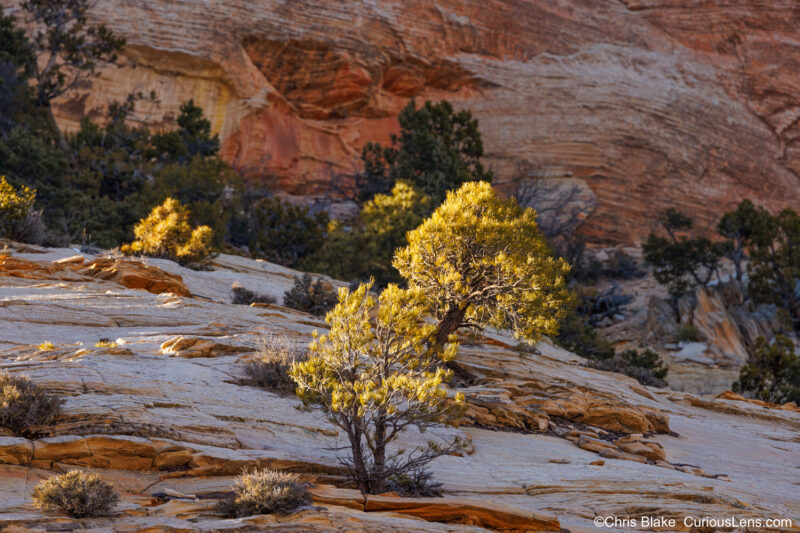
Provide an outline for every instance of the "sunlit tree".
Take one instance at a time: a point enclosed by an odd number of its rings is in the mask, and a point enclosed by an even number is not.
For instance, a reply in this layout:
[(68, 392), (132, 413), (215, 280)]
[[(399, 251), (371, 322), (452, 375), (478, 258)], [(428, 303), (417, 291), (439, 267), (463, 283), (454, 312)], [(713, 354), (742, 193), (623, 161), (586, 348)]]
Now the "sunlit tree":
[(394, 265), (413, 290), (420, 292), (427, 308), (437, 320), (436, 344), (443, 345), (452, 333), (461, 327), (482, 328), (486, 326), (511, 329), (518, 338), (534, 342), (543, 334), (555, 334), (569, 297), (565, 276), (569, 268), (565, 261), (553, 257), (548, 244), (537, 227), (535, 211), (519, 206), (515, 200), (500, 198), (488, 182), (469, 182), (447, 195), (445, 202), (421, 225), (408, 235), (409, 245), (395, 253)]
[(145, 255), (172, 259), (182, 264), (198, 266), (206, 262), (211, 254), (213, 233), (210, 227), (204, 226), (192, 227), (189, 222), (190, 216), (188, 209), (172, 198), (167, 198), (163, 204), (154, 208), (147, 217), (141, 220), (135, 227), (136, 240), (129, 244), (124, 245), (121, 249), (124, 253)]
[(433, 459), (459, 446), (458, 442), (445, 444), (430, 442), (427, 448), (419, 448), (408, 453), (390, 453), (386, 447), (410, 426), (424, 428), (455, 415), (464, 398), (460, 393), (451, 402), (442, 384), (452, 376), (442, 363), (453, 359), (457, 346), (453, 343), (434, 348), (430, 341), (436, 330), (435, 325), (425, 323), (424, 307), (421, 303), (422, 296), (419, 290), (405, 291), (392, 284), (381, 293), (374, 325), (370, 317), (376, 303), (370, 292), (371, 282), (351, 292), (344, 288), (339, 291), (339, 304), (325, 317), (331, 331), (314, 339), (310, 346), (308, 360), (293, 364), (290, 374), (298, 385), (297, 393), (305, 403), (321, 405), (332, 422), (348, 436), (350, 456), (345, 463), (352, 478), (364, 494), (383, 493), (388, 479), (420, 469)]

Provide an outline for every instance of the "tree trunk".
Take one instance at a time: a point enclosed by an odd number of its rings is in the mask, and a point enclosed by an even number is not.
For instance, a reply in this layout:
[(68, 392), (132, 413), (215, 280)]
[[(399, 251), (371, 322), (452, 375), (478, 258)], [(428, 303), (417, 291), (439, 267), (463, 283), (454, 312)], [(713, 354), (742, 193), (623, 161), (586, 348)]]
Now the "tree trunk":
[(456, 331), (462, 322), (466, 312), (467, 307), (460, 308), (453, 305), (452, 304), (443, 318), (439, 321), (436, 341), (436, 345), (440, 347), (444, 346), (447, 342), (449, 336)]
[(368, 478), (369, 474), (364, 463), (364, 459), (361, 446), (361, 433), (357, 430), (353, 430), (352, 434), (349, 434), (353, 461), (353, 468), (360, 492), (364, 495), (368, 493), (369, 489)]
[[(450, 335), (455, 332), (463, 321), (467, 309), (466, 305), (463, 309), (453, 306), (451, 306), (439, 323), (436, 340), (436, 345), (439, 349), (446, 344)], [(472, 383), (475, 377), (454, 361), (449, 361), (446, 365), (457, 377), (465, 383)]]
[(370, 489), (370, 494), (379, 494), (385, 491), (386, 471), (385, 459), (386, 445), (385, 439), (386, 437), (386, 424), (382, 417), (376, 423), (375, 446), (373, 461), (373, 466), (371, 478)]
[(65, 136), (57, 124), (52, 106), (48, 102), (45, 106), (48, 114), (51, 121), (52, 126), (56, 135), (59, 146), (65, 153), (70, 160), (72, 160), (71, 152), (69, 144), (67, 141)]

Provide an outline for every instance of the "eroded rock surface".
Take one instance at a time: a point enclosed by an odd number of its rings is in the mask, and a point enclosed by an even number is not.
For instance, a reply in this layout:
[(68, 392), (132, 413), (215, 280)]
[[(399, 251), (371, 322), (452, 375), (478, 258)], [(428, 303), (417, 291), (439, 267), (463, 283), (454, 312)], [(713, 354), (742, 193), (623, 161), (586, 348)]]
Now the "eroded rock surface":
[[(707, 397), (643, 387), (630, 378), (586, 368), (580, 359), (543, 341), (538, 354), (513, 351), (510, 338), (494, 333), (461, 348), (458, 361), (468, 379), (461, 385), (471, 405), (460, 427), (406, 433), (397, 446), (406, 447), (460, 435), (470, 444), (463, 454), (439, 458), (431, 467), (444, 486), (444, 499), (409, 499), (386, 495), (364, 499), (346, 487), (334, 449), (346, 440), (318, 411), (299, 410), (299, 400), (242, 384), (244, 362), (252, 357), (260, 330), (282, 333), (301, 346), (323, 323), (278, 305), (263, 308), (229, 304), (234, 281), (257, 292), (279, 296), (292, 285), (292, 271), (271, 264), (222, 255), (211, 272), (194, 272), (163, 260), (150, 260), (147, 265), (180, 276), (192, 297), (153, 293), (82, 274), (74, 278), (0, 275), (0, 368), (22, 373), (66, 399), (62, 414), (33, 441), (0, 434), (0, 523), (10, 531), (39, 531), (78, 527), (88, 531), (366, 531), (593, 531), (592, 519), (598, 514), (641, 514), (800, 518), (796, 493), (799, 411), (745, 401), (735, 396)], [(316, 485), (314, 505), (286, 517), (261, 516), (225, 521), (213, 512), (214, 502), (229, 491), (237, 473), (256, 464), (297, 472)], [(124, 500), (115, 518), (77, 522), (41, 514), (31, 506), (31, 491), (39, 479), (76, 467), (99, 473), (114, 484)], [(16, 253), (9, 258), (35, 272), (61, 272), (73, 250), (46, 250), (42, 253)], [(114, 339), (117, 347), (94, 347), (99, 338)], [(53, 351), (37, 347), (44, 340), (54, 343)]]

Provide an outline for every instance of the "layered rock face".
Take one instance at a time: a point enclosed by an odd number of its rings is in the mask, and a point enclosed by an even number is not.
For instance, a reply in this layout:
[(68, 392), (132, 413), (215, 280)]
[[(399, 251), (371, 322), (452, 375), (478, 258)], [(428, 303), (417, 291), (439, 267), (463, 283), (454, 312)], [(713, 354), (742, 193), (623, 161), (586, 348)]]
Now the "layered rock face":
[(82, 113), (98, 114), (109, 101), (123, 99), (130, 91), (155, 89), (162, 105), (141, 112), (156, 125), (172, 125), (180, 102), (193, 98), (203, 107), (222, 137), (224, 158), (253, 178), (269, 182), (294, 195), (323, 194), (331, 176), (357, 168), (360, 149), (366, 141), (385, 141), (397, 127), (396, 114), (411, 99), (449, 99), (458, 107), (474, 110), (486, 140), (487, 164), (496, 171), (498, 185), (510, 190), (513, 177), (539, 176), (583, 180), (598, 198), (585, 232), (596, 241), (635, 242), (647, 233), (657, 212), (673, 204), (696, 215), (700, 227), (711, 228), (721, 212), (746, 196), (773, 208), (800, 205), (800, 124), (800, 53), (800, 9), (793, 0), (734, 1), (690, 0), (551, 1), (537, 0), (438, 1), (396, 0), (327, 2), (319, 0), (278, 1), (274, 0), (108, 0), (96, 4), (94, 17), (126, 37), (129, 43), (120, 67), (107, 69), (90, 90), (82, 90), (59, 103), (57, 113), (63, 125), (74, 127)]

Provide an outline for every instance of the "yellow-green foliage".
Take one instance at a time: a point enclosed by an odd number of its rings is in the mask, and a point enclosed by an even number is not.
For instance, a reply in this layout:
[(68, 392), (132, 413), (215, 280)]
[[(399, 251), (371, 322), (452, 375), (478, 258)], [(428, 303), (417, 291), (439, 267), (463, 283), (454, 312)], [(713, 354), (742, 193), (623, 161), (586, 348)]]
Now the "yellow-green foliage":
[(47, 479), (39, 483), (34, 490), (33, 497), (34, 505), (43, 511), (67, 515), (76, 518), (109, 516), (119, 499), (112, 486), (104, 481), (97, 474), (86, 474), (80, 471), (72, 471), (67, 473)]
[(98, 341), (95, 345), (95, 347), (100, 348), (115, 348), (117, 347), (117, 343), (113, 341), (111, 341), (107, 339), (105, 339)]
[(50, 351), (55, 350), (55, 346), (52, 342), (48, 341), (46, 341), (37, 346), (40, 351)]
[[(419, 290), (404, 291), (392, 284), (381, 293), (374, 328), (369, 318), (376, 302), (369, 292), (372, 281), (351, 292), (344, 288), (339, 290), (339, 304), (325, 316), (331, 331), (320, 337), (316, 332), (309, 348), (309, 360), (293, 364), (290, 375), (298, 384), (297, 394), (305, 403), (321, 404), (333, 423), (344, 429), (350, 439), (353, 476), (364, 494), (382, 492), (387, 476), (386, 445), (396, 438), (397, 434), (409, 425), (425, 426), (436, 422), (452, 412), (441, 384), (451, 378), (451, 371), (445, 369), (442, 363), (453, 359), (458, 348), (454, 342), (440, 348), (430, 348), (437, 326), (424, 323), (425, 313)], [(463, 404), (463, 395), (459, 393), (455, 400), (457, 405)]]
[(390, 194), (378, 194), (365, 204), (361, 214), (364, 224), (376, 235), (380, 237), (393, 232), (401, 231), (400, 237), (404, 237), (407, 228), (413, 228), (420, 224), (424, 218), (423, 214), (427, 211), (431, 202), (429, 197), (425, 196), (407, 182), (399, 181), (394, 186)]
[(192, 228), (189, 223), (189, 211), (176, 200), (168, 197), (163, 204), (154, 208), (147, 217), (139, 222), (134, 229), (136, 240), (132, 243), (121, 248), (122, 252), (128, 254), (139, 254), (172, 259), (184, 265), (201, 265), (207, 261), (211, 254), (213, 234), (211, 228), (205, 225)]
[(517, 337), (533, 341), (543, 334), (555, 334), (569, 298), (565, 277), (569, 267), (563, 260), (552, 257), (550, 248), (537, 227), (535, 211), (520, 206), (512, 199), (499, 198), (488, 182), (470, 182), (449, 193), (444, 203), (419, 227), (408, 234), (409, 246), (397, 251), (393, 264), (411, 287), (424, 295), (425, 304), (439, 322), (437, 342), (441, 343), (460, 326), (511, 328)]
[(28, 188), (24, 185), (17, 189), (7, 182), (4, 176), (0, 176), (0, 236), (13, 238), (26, 219), (33, 208), (37, 191)]

